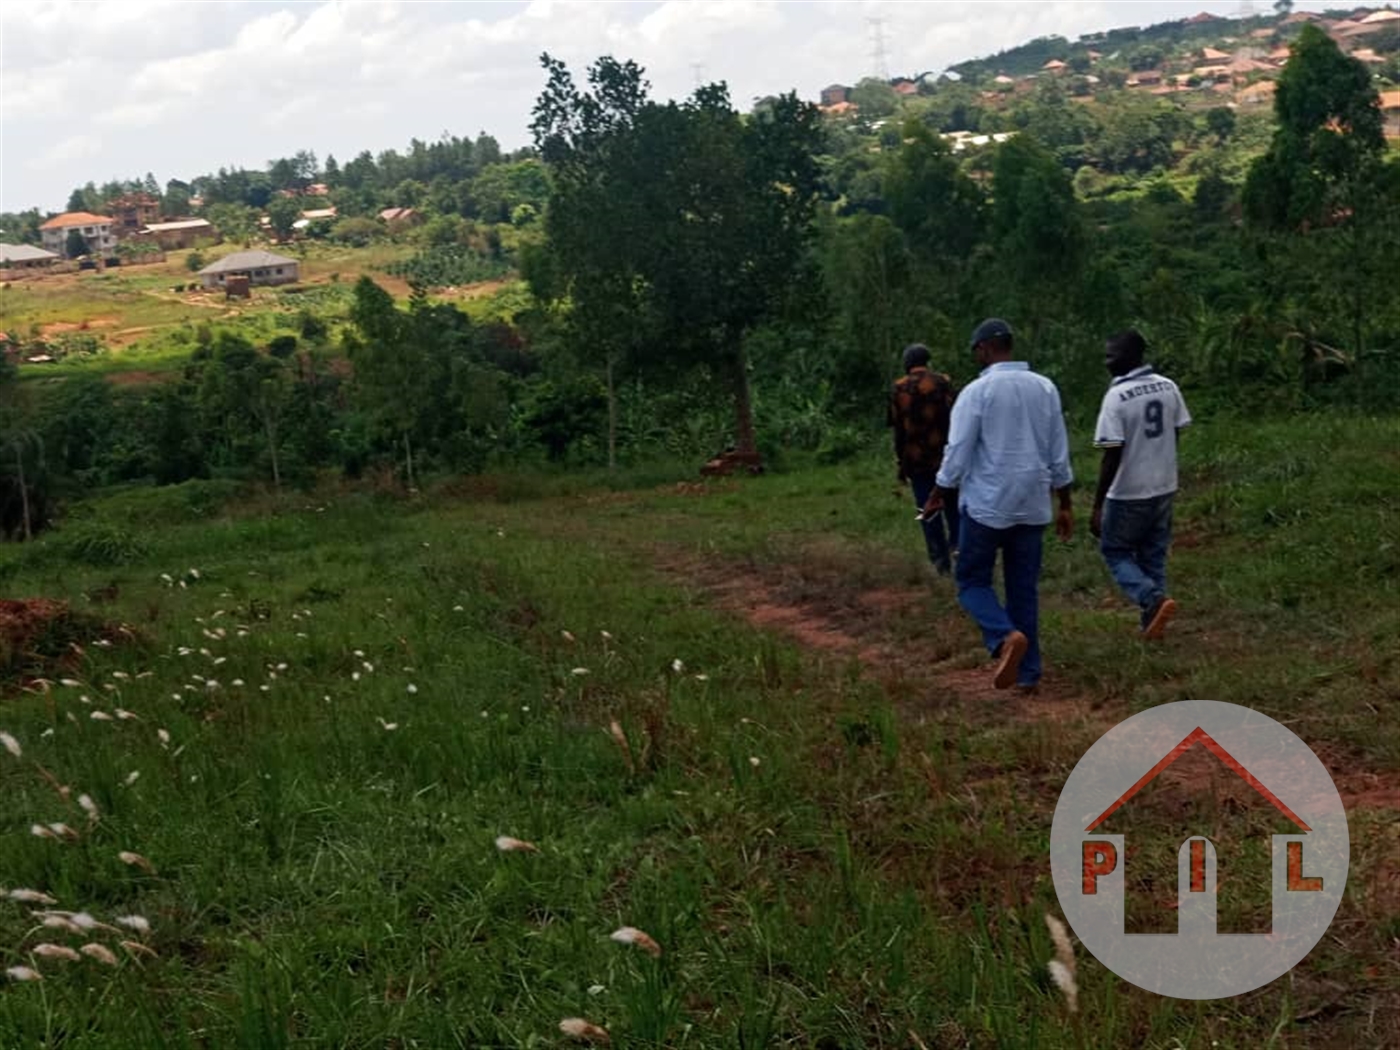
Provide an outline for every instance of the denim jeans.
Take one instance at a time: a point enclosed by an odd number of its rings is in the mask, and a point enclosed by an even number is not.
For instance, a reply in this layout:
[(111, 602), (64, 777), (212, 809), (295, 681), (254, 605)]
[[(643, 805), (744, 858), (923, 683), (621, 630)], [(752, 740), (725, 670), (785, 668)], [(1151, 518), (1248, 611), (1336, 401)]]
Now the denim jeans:
[[(950, 547), (957, 547), (959, 527), (959, 512), (956, 506), (946, 502), (943, 510), (921, 523), (923, 530), (929, 560), (939, 571), (945, 574), (951, 571)], [(915, 504), (922, 509), (934, 489), (936, 474), (915, 475), (909, 479)]]
[(1171, 538), (1174, 492), (1161, 496), (1139, 500), (1106, 500), (1103, 511), (1100, 549), (1115, 580), (1126, 596), (1142, 609), (1142, 622), (1145, 627), (1152, 607), (1166, 595), (1166, 561)]
[[(1038, 637), (1038, 585), (1042, 561), (1043, 525), (1018, 525), (1003, 529), (989, 528), (964, 513), (961, 517), (961, 528), (956, 576), (959, 602), (980, 626), (987, 650), (994, 655), (1005, 637), (1014, 629), (1026, 635), (1029, 645), (1018, 672), (1017, 685), (1031, 686), (1040, 680), (1042, 669)], [(1006, 599), (1004, 607), (993, 587), (993, 576), (998, 552), (1001, 556)]]

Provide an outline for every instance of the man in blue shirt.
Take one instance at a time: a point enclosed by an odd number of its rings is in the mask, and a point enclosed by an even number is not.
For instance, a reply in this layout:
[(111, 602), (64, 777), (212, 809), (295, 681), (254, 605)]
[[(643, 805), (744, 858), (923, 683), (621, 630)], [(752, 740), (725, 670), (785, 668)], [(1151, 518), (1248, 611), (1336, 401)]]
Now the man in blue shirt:
[[(1028, 363), (1012, 360), (1013, 332), (1005, 321), (993, 318), (981, 323), (971, 336), (972, 349), (983, 371), (960, 395), (953, 407), (950, 433), (932, 502), (953, 497), (953, 489), (960, 492), (961, 527), (956, 575), (959, 602), (980, 626), (988, 651), (996, 658), (995, 687), (1034, 690), (1042, 674), (1038, 634), (1038, 592), (1044, 528), (1051, 522), (1051, 493), (1059, 498), (1056, 532), (1066, 542), (1073, 533), (1071, 490), (1073, 478), (1059, 393), (1052, 381), (1029, 370)], [(1004, 606), (992, 586), (997, 553), (1002, 555), (1005, 586)]]

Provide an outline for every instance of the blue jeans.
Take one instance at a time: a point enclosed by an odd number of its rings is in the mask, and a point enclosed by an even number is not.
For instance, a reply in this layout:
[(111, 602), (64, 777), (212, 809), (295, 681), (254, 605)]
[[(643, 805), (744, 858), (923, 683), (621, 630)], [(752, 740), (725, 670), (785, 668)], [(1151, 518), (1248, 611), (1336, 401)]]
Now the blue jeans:
[[(1018, 672), (1017, 685), (1031, 686), (1040, 680), (1042, 669), (1038, 637), (1038, 585), (1042, 561), (1043, 525), (1018, 525), (1003, 529), (990, 528), (963, 513), (956, 576), (959, 602), (980, 626), (987, 650), (994, 655), (1007, 635), (1015, 629), (1026, 635), (1029, 645)], [(993, 587), (994, 563), (1001, 552), (1006, 601), (1003, 607)]]
[(1113, 577), (1126, 596), (1142, 609), (1142, 625), (1146, 627), (1152, 607), (1166, 596), (1166, 561), (1171, 539), (1174, 492), (1165, 495), (1141, 500), (1106, 500), (1103, 511), (1100, 549)]
[[(923, 530), (929, 560), (940, 572), (946, 574), (951, 571), (951, 557), (950, 546), (957, 546), (959, 523), (959, 512), (957, 506), (946, 503), (943, 510), (921, 523)], [(914, 502), (919, 509), (923, 508), (935, 486), (936, 474), (915, 475), (909, 479), (913, 493)]]

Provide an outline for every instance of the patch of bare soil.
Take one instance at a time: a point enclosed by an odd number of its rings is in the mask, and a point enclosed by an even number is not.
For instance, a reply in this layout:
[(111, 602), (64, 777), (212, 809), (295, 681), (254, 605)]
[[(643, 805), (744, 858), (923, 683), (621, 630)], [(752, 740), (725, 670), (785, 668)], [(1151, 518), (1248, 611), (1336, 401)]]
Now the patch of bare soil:
[(0, 599), (0, 684), (17, 678), (20, 682), (43, 677), (68, 664), (81, 652), (79, 643), (106, 632), (101, 623), (88, 616), (73, 612), (66, 603), (44, 598), (18, 600)]
[(45, 339), (59, 334), (77, 331), (87, 331), (94, 328), (109, 327), (119, 323), (119, 318), (110, 316), (92, 318), (81, 322), (54, 322), (40, 326), (40, 336)]
[(988, 660), (953, 601), (950, 581), (943, 602), (926, 587), (855, 583), (827, 557), (812, 561), (775, 570), (682, 560), (669, 561), (665, 568), (708, 590), (717, 605), (760, 629), (776, 631), (821, 654), (856, 659), (867, 676), (879, 682), (893, 702), (915, 718), (953, 707), (1002, 719), (1063, 722), (1089, 719), (1102, 721), (1104, 731), (1125, 715), (1108, 711), (1048, 676), (1034, 693), (997, 690), (993, 685)]
[[(663, 559), (663, 568), (708, 592), (717, 606), (759, 628), (783, 634), (816, 653), (858, 660), (866, 676), (879, 682), (893, 703), (911, 717), (920, 718), (958, 707), (971, 718), (1032, 723), (1071, 724), (1107, 731), (1130, 713), (1120, 700), (1105, 700), (1084, 695), (1049, 671), (1034, 693), (994, 688), (988, 659), (954, 599), (950, 581), (939, 594), (924, 587), (882, 585), (858, 581), (848, 565), (829, 553), (814, 549), (777, 568), (681, 558)], [(1331, 773), (1348, 811), (1379, 810), (1400, 812), (1400, 773), (1359, 773), (1346, 757), (1324, 753), (1321, 757)]]

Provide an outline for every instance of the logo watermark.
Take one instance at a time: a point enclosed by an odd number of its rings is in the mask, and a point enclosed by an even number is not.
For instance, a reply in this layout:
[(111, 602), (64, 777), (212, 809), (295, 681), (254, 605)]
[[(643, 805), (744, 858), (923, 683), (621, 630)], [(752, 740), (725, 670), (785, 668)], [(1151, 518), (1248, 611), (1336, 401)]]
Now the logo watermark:
[[(1247, 708), (1207, 700), (1163, 705), (1130, 717), (1101, 737), (1079, 761), (1060, 795), (1051, 830), (1052, 876), (1063, 912), (1085, 948), (1117, 975), (1145, 989), (1180, 999), (1210, 999), (1239, 995), (1270, 982), (1296, 965), (1324, 935), (1341, 900), (1349, 866), (1348, 827), (1343, 803), (1326, 768), (1308, 746), (1282, 724)], [(1201, 827), (1182, 827), (1177, 859), (1177, 933), (1125, 933), (1125, 888), (1132, 844), (1131, 812), (1123, 807), (1193, 748), (1205, 751), (1271, 809), (1270, 816), (1287, 827), (1286, 833), (1265, 835), (1271, 862), (1272, 923), (1266, 933), (1217, 933), (1217, 848)], [(1119, 834), (1105, 833), (1108, 826), (1123, 829)]]

